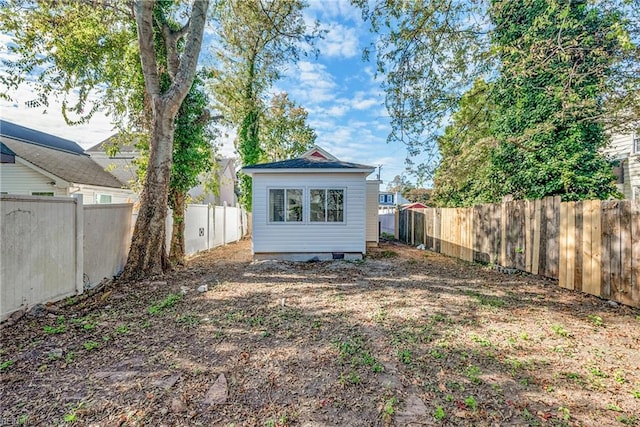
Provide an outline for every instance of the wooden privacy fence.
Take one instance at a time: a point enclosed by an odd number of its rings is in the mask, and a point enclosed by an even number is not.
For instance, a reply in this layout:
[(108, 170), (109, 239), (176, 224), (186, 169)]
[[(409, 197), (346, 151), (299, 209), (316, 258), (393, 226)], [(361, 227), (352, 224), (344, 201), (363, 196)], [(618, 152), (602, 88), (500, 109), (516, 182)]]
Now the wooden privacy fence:
[(560, 286), (617, 301), (630, 306), (640, 307), (640, 201), (632, 200), (561, 202), (559, 197), (530, 201), (515, 201), (498, 204), (479, 205), (472, 208), (434, 208), (401, 211), (397, 215), (397, 239), (413, 245), (423, 244), (427, 249), (472, 262), (492, 263), (503, 267), (557, 279)]

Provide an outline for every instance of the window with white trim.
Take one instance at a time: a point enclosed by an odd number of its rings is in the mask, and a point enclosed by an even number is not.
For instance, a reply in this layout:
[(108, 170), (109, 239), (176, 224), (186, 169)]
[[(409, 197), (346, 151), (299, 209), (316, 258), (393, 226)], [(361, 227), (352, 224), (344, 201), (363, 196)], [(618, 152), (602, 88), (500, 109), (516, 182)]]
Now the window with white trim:
[(269, 189), (269, 222), (303, 222), (303, 189)]
[(640, 154), (640, 129), (637, 129), (633, 134), (633, 138), (632, 147), (633, 153), (637, 153)]
[(310, 203), (310, 222), (344, 222), (344, 189), (310, 189), (309, 195)]
[(38, 196), (49, 196), (53, 197), (54, 195), (54, 193), (52, 192), (32, 192), (31, 195)]
[(99, 204), (108, 204), (112, 203), (112, 195), (108, 194), (96, 194), (96, 203)]

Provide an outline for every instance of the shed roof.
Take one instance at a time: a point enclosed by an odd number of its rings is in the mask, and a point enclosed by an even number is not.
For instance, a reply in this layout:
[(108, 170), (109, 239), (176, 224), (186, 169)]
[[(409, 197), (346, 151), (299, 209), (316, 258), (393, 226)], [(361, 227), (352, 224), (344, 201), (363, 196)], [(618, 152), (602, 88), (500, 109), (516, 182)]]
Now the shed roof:
[[(299, 158), (247, 166), (242, 169), (244, 172), (249, 174), (259, 172), (334, 172), (338, 171), (349, 172), (371, 172), (376, 168), (366, 165), (341, 161), (320, 148), (314, 145), (314, 148), (308, 151)], [(315, 155), (320, 152), (322, 156)]]

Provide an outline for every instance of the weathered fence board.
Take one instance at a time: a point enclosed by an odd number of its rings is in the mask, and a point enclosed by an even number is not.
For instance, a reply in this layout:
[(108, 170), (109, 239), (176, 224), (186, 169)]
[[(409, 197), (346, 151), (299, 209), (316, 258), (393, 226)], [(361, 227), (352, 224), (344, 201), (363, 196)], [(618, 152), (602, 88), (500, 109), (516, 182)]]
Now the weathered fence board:
[(414, 245), (423, 244), (428, 249), (465, 260), (498, 264), (502, 266), (557, 279), (559, 286), (611, 299), (628, 305), (640, 307), (640, 201), (605, 201), (561, 202), (559, 197), (532, 201), (512, 201), (501, 204), (481, 205), (470, 208), (432, 208), (416, 211), (403, 211), (398, 214), (399, 239)]

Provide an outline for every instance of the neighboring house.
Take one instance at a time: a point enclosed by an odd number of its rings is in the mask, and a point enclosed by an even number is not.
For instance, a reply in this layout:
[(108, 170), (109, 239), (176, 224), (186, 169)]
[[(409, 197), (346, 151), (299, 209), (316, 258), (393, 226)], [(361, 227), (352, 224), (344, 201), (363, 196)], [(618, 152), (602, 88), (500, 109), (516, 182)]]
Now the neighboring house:
[(605, 155), (614, 163), (614, 172), (618, 178), (617, 183), (618, 188), (624, 195), (628, 199), (640, 199), (640, 127), (634, 132), (623, 134), (613, 134), (609, 145), (604, 151)]
[(56, 196), (70, 196), (82, 193), (84, 204), (133, 202), (136, 195), (114, 176), (106, 171), (89, 157), (78, 144), (69, 140), (14, 124), (0, 119), (0, 136), (2, 159), (0, 166), (0, 193), (10, 194)]
[(341, 161), (319, 147), (315, 146), (299, 158), (244, 167), (241, 171), (253, 177), (252, 249), (255, 259), (288, 259), (292, 260), (331, 259), (360, 259), (366, 252), (367, 243), (378, 244), (378, 197), (380, 181), (367, 181), (366, 177), (374, 171), (375, 167)]
[[(126, 144), (119, 144), (119, 148), (118, 152), (111, 156), (107, 152), (110, 147), (113, 146), (119, 135), (114, 135), (109, 138), (90, 148), (87, 151), (94, 160), (104, 168), (124, 182), (130, 185), (137, 180), (136, 165), (132, 162), (140, 156), (140, 152), (135, 146), (133, 142)], [(218, 181), (220, 184), (218, 195), (211, 194), (205, 191), (204, 187), (201, 184), (195, 187), (188, 192), (194, 201), (198, 203), (211, 204), (221, 206), (225, 203), (229, 206), (237, 206), (237, 197), (235, 193), (235, 189), (237, 180), (234, 159), (228, 158), (218, 160), (217, 169)]]
[(205, 191), (203, 185), (199, 185), (195, 187), (188, 192), (195, 202), (220, 206), (225, 205), (234, 207), (237, 206), (238, 201), (237, 196), (235, 191), (237, 182), (237, 177), (235, 167), (235, 162), (233, 158), (223, 158), (218, 160), (216, 173), (219, 184), (218, 196)]
[(406, 199), (402, 196), (400, 192), (379, 192), (379, 205), (381, 208), (386, 207), (394, 207), (405, 204), (410, 203), (410, 201)]

